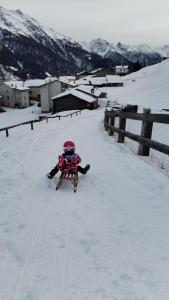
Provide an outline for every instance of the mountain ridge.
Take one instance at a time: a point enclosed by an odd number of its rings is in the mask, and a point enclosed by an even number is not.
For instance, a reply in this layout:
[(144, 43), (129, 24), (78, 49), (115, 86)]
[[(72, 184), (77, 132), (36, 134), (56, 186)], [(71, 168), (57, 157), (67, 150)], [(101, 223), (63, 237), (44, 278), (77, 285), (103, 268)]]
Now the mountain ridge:
[(118, 54), (134, 63), (138, 62), (140, 63), (142, 67), (156, 63), (157, 63), (166, 58), (169, 57), (169, 45), (167, 45), (160, 47), (153, 47), (143, 43), (138, 45), (132, 46), (134, 45), (129, 45), (119, 42), (116, 44), (112, 42), (108, 42), (107, 40), (100, 38), (96, 38), (87, 43), (86, 41), (79, 42), (82, 46), (83, 47), (90, 52), (99, 54), (99, 55), (103, 57), (110, 58), (113, 54), (118, 53)]
[[(86, 48), (80, 43), (65, 35), (59, 33), (53, 29), (42, 24), (30, 16), (18, 9), (14, 10), (9, 10), (1, 6), (0, 7), (0, 65), (2, 65), (3, 69), (22, 79), (26, 79), (28, 73), (33, 78), (44, 78), (48, 72), (52, 76), (69, 75), (73, 75), (84, 70), (90, 71), (97, 68), (112, 68), (117, 65), (122, 64), (128, 64), (130, 71), (133, 71), (134, 62), (139, 61), (142, 67), (146, 64), (153, 64), (161, 61), (164, 57), (165, 47), (161, 50), (164, 54), (154, 53), (145, 54), (137, 51), (131, 51), (123, 44), (119, 42), (118, 46), (101, 39), (97, 39), (93, 41), (88, 49)], [(1, 80), (5, 80), (7, 76), (2, 73)]]

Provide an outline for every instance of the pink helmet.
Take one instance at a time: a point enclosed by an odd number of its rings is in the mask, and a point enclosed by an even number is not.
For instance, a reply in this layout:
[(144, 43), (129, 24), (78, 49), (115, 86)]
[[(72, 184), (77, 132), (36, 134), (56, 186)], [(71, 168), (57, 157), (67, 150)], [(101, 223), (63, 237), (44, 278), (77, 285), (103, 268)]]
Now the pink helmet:
[(75, 144), (71, 141), (66, 141), (63, 146), (64, 152), (74, 152), (75, 150)]

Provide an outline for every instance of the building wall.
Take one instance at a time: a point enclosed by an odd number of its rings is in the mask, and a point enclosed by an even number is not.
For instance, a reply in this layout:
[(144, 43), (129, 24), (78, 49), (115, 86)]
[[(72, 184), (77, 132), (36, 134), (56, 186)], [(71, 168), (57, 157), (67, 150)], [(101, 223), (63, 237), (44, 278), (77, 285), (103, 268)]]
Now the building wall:
[(16, 90), (16, 94), (15, 105), (19, 107), (20, 108), (24, 108), (29, 107), (29, 95), (28, 91), (22, 91)]
[(115, 69), (115, 74), (118, 75), (125, 75), (129, 73), (129, 69), (127, 68), (119, 68)]
[(17, 106), (20, 108), (25, 108), (29, 106), (29, 95), (28, 91), (21, 91), (17, 90), (14, 88), (12, 88), (5, 84), (4, 84), (0, 86), (0, 95), (2, 96), (1, 101), (1, 105), (7, 106), (13, 108), (16, 106)]
[(59, 99), (53, 101), (53, 111), (54, 113), (63, 111), (72, 110), (79, 110), (83, 109), (88, 108), (89, 104), (86, 102), (73, 96), (74, 95), (67, 95), (67, 96), (59, 98)]
[(48, 83), (41, 87), (41, 108), (42, 112), (48, 112), (53, 109), (53, 100), (51, 98), (60, 94), (61, 92), (61, 82), (57, 81), (55, 81)]
[(13, 108), (14, 108), (15, 102), (15, 90), (11, 88), (7, 85), (5, 83), (0, 86), (0, 95), (2, 96), (1, 101), (1, 105), (7, 106)]
[(34, 100), (40, 100), (40, 88), (38, 87), (30, 87), (31, 91), (31, 98)]

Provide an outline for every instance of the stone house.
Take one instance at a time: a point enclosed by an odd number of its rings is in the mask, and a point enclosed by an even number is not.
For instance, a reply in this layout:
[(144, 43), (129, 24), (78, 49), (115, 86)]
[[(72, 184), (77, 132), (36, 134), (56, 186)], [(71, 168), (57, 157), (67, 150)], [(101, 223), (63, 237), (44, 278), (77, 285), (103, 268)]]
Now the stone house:
[(17, 107), (20, 108), (24, 108), (29, 107), (30, 103), (29, 98), (29, 88), (25, 86), (23, 81), (8, 81), (10, 82), (5, 82), (0, 85), (1, 104), (1, 105), (6, 106), (13, 108)]
[(41, 105), (41, 111), (44, 112), (48, 112), (52, 110), (53, 108), (52, 97), (53, 97), (61, 93), (61, 83), (58, 79), (54, 77), (53, 78), (51, 77), (44, 79), (37, 79), (29, 80), (25, 81), (25, 85), (26, 85), (30, 88), (31, 92), (30, 95), (30, 99), (37, 101), (39, 101)]

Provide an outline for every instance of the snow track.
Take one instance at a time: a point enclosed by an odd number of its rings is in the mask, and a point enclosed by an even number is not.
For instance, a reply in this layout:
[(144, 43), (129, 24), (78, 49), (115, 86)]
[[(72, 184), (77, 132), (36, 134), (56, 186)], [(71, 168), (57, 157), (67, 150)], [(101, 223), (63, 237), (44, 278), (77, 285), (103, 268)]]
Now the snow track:
[[(47, 123), (43, 122), (36, 124), (32, 132), (26, 126), (12, 131), (9, 138), (0, 135), (1, 156), (0, 168), (0, 300), (104, 300), (162, 300), (168, 300), (169, 288), (169, 244), (166, 238), (169, 234), (169, 219), (168, 215), (169, 201), (168, 177), (146, 160), (136, 156), (128, 151), (125, 146), (116, 144), (103, 130), (103, 109), (93, 111), (83, 111), (82, 115), (71, 119), (51, 120)], [(90, 162), (91, 168), (87, 175), (79, 175), (79, 182), (76, 195), (73, 191), (72, 185), (68, 182), (64, 183), (57, 192), (55, 189), (58, 176), (49, 182), (45, 175), (55, 164), (62, 149), (63, 142), (69, 139), (74, 140), (77, 146), (77, 151), (82, 159), (82, 166)]]

